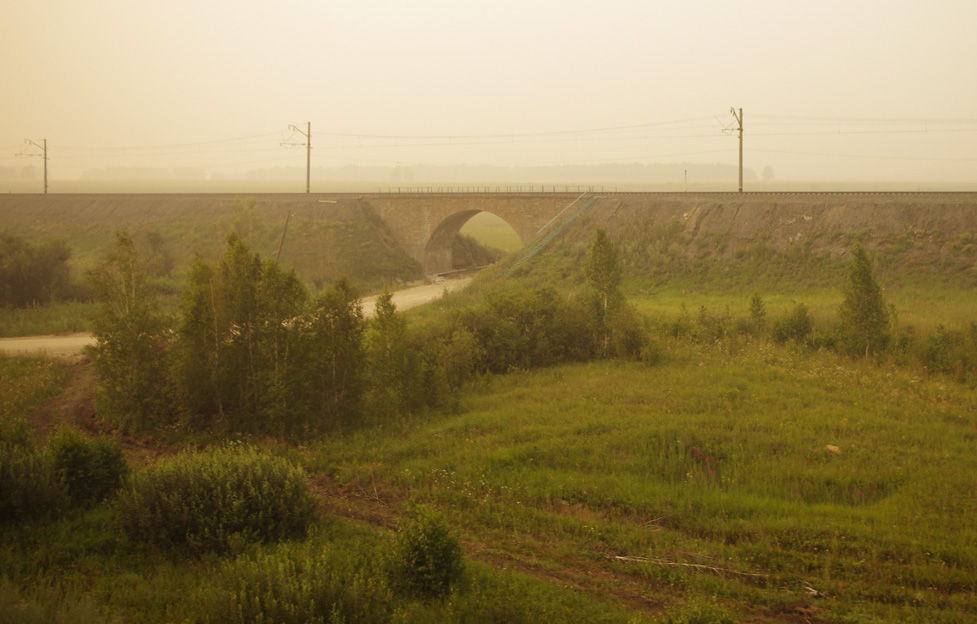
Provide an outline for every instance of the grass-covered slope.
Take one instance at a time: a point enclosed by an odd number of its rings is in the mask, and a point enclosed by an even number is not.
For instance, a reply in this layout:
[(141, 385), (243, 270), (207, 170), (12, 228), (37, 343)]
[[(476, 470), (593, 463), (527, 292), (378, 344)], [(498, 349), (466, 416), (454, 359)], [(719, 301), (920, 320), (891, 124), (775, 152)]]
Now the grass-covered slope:
[(536, 280), (559, 280), (571, 277), (585, 254), (587, 242), (596, 226), (604, 226), (620, 248), (625, 271), (632, 284), (675, 287), (702, 292), (803, 291), (832, 285), (843, 272), (850, 248), (857, 242), (865, 246), (876, 260), (883, 282), (892, 289), (910, 286), (944, 286), (958, 288), (977, 286), (977, 194), (939, 195), (875, 195), (867, 194), (738, 196), (734, 194), (671, 196), (613, 195), (600, 198), (552, 243), (549, 249), (513, 275), (535, 275)]
[[(94, 265), (113, 244), (115, 230), (128, 230), (154, 272), (182, 276), (196, 253), (213, 262), (224, 247), (226, 234), (233, 231), (264, 257), (275, 257), (281, 245), (280, 262), (293, 267), (303, 281), (322, 285), (344, 274), (365, 287), (422, 278), (419, 265), (400, 250), (382, 221), (364, 204), (352, 196), (321, 203), (317, 197), (299, 195), (250, 198), (227, 195), (100, 195), (51, 196), (19, 195), (0, 198), (4, 212), (2, 230), (34, 242), (57, 238), (65, 239), (73, 251), (72, 264), (79, 272)], [(282, 236), (289, 213), (291, 214), (283, 243)]]

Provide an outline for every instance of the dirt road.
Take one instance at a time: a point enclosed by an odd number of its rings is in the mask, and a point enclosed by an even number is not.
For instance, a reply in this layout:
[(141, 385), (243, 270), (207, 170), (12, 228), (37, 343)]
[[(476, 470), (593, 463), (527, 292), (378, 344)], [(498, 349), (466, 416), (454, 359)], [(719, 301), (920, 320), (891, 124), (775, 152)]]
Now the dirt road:
[[(398, 310), (406, 310), (423, 304), (438, 298), (446, 291), (450, 292), (464, 288), (470, 283), (472, 277), (460, 277), (400, 290), (393, 293), (392, 301)], [(362, 303), (365, 316), (369, 318), (373, 316), (376, 296), (364, 297)]]
[(52, 335), (10, 338), (0, 338), (0, 352), (9, 355), (39, 354), (54, 357), (62, 357), (79, 354), (85, 346), (95, 344), (92, 336), (86, 332), (68, 335)]
[[(9, 338), (0, 338), (0, 352), (9, 355), (41, 354), (53, 357), (65, 357), (80, 354), (85, 346), (94, 344), (93, 338), (87, 332), (68, 335), (55, 335)], [(398, 310), (406, 310), (438, 298), (446, 291), (454, 291), (465, 287), (471, 281), (472, 277), (463, 277), (405, 289), (393, 292), (393, 301)], [(369, 317), (373, 315), (376, 296), (364, 297), (362, 304), (365, 316)]]

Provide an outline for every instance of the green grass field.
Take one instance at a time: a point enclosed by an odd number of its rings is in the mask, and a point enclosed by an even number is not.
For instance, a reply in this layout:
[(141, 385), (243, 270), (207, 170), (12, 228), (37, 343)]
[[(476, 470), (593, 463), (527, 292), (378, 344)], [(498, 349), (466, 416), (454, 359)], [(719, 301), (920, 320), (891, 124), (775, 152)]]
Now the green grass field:
[[(669, 342), (667, 363), (656, 368), (610, 362), (493, 378), (465, 397), (461, 415), (374, 429), (311, 448), (313, 467), (350, 487), (386, 493), (385, 501), (422, 500), (437, 506), (461, 528), (471, 547), (536, 575), (574, 578), (611, 602), (648, 600), (673, 609), (693, 597), (718, 596), (725, 609), (750, 622), (750, 615), (786, 613), (800, 602), (821, 611), (828, 621), (965, 622), (977, 611), (977, 529), (971, 519), (977, 510), (975, 392), (938, 379), (923, 379), (902, 371), (855, 365), (831, 356), (747, 342), (730, 349)], [(813, 587), (826, 597), (812, 602), (804, 588)]]
[[(482, 587), (480, 610), (501, 599), (498, 587), (515, 582), (534, 600), (517, 603), (521, 614), (543, 604), (542, 621), (563, 621), (573, 612), (583, 621), (697, 621), (970, 622), (977, 610), (977, 484), (977, 390), (938, 377), (745, 338), (702, 346), (678, 339), (661, 339), (666, 359), (660, 366), (604, 362), (484, 378), (462, 395), (456, 413), (423, 415), (375, 424), (294, 447), (268, 441), (264, 443), (305, 465), (325, 498), (324, 534), (310, 539), (321, 547), (376, 548), (411, 505), (423, 504), (442, 512), (458, 534), (473, 565), (468, 581)], [(171, 603), (182, 592), (199, 597), (222, 582), (217, 559), (182, 563), (162, 555), (138, 556), (139, 549), (112, 534), (110, 506), (86, 514), (8, 531), (3, 539), (3, 568), (15, 586), (40, 582), (89, 598), (126, 621), (194, 621), (194, 614)], [(429, 606), (420, 605), (412, 621), (445, 621)], [(5, 378), (36, 375), (7, 361)], [(714, 619), (693, 619), (700, 612)]]

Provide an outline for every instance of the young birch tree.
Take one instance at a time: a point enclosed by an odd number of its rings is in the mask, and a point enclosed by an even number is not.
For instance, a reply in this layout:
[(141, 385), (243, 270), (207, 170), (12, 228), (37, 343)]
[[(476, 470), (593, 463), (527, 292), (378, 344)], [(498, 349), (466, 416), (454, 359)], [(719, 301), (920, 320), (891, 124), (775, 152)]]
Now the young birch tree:
[(624, 298), (620, 291), (622, 272), (617, 248), (611, 240), (605, 228), (601, 227), (596, 230), (588, 249), (584, 267), (586, 277), (593, 290), (594, 296), (593, 305), (594, 315), (592, 320), (598, 354), (603, 357), (609, 354), (611, 337), (611, 320), (615, 313), (623, 306)]
[(867, 251), (860, 245), (855, 245), (849, 265), (847, 281), (844, 290), (844, 299), (839, 310), (840, 334), (842, 347), (851, 355), (862, 355), (866, 357), (884, 351), (888, 338), (889, 312), (880, 287), (875, 278)]

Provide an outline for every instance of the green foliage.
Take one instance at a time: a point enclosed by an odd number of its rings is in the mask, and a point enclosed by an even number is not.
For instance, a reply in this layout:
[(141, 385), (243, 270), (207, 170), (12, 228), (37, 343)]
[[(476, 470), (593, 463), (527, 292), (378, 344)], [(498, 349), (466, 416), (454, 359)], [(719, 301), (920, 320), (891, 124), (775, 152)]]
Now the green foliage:
[(61, 483), (72, 506), (81, 507), (90, 507), (108, 498), (120, 488), (130, 471), (118, 440), (104, 437), (89, 439), (69, 429), (61, 429), (48, 443), (48, 451), (53, 468), (55, 478)]
[(482, 347), (473, 331), (465, 326), (453, 330), (451, 334), (443, 337), (443, 341), (440, 351), (445, 377), (447, 382), (451, 388), (458, 389), (475, 374), (484, 356)]
[(622, 272), (618, 250), (611, 240), (605, 228), (601, 227), (596, 230), (588, 248), (584, 264), (584, 272), (593, 294), (591, 318), (592, 331), (594, 334), (598, 355), (607, 357), (610, 353), (612, 319), (625, 302), (620, 287)]
[(17, 237), (0, 232), (0, 308), (24, 308), (32, 306), (43, 306), (53, 301), (76, 297), (80, 292), (72, 285), (68, 261), (72, 253), (64, 240), (54, 240), (36, 247)]
[(766, 318), (766, 311), (764, 303), (758, 292), (754, 292), (751, 298), (749, 306), (749, 310), (752, 329), (758, 334), (763, 330)]
[(101, 380), (97, 402), (100, 415), (124, 426), (137, 430), (145, 430), (173, 421), (173, 416), (167, 384), (167, 320), (160, 312), (154, 292), (149, 286), (133, 242), (128, 233), (119, 231), (115, 246), (99, 265), (87, 274), (99, 307), (92, 320), (93, 335), (97, 342), (93, 350), (95, 367)]
[(599, 226), (596, 230), (588, 248), (584, 268), (586, 278), (597, 293), (605, 306), (613, 304), (613, 300), (620, 297), (619, 291), (622, 274), (618, 250), (611, 240), (605, 228)]
[(360, 547), (355, 541), (318, 543), (288, 543), (274, 550), (263, 550), (253, 556), (238, 558), (221, 566), (215, 587), (206, 587), (194, 600), (194, 611), (202, 622), (245, 624), (256, 622), (273, 622), (277, 624), (358, 623), (369, 624), (388, 621), (393, 605), (393, 595), (382, 573), (382, 562), (376, 550)]
[(268, 542), (304, 536), (316, 516), (318, 506), (302, 471), (284, 460), (246, 446), (221, 448), (207, 453), (189, 453), (154, 465), (135, 475), (129, 487), (120, 495), (119, 506), (124, 531), (134, 540), (168, 548), (179, 548), (195, 553), (206, 551), (225, 551), (238, 544), (254, 541)]
[(347, 280), (341, 278), (327, 291), (316, 298), (304, 319), (306, 333), (303, 342), (307, 371), (310, 378), (309, 388), (311, 392), (310, 402), (313, 414), (323, 423), (353, 422), (359, 414), (365, 387), (364, 369), (365, 355), (363, 340), (364, 326), (362, 310), (357, 292)]
[(415, 516), (403, 522), (399, 527), (389, 565), (392, 582), (394, 586), (411, 595), (423, 598), (436, 598), (446, 596), (463, 575), (464, 565), (461, 548), (456, 538), (452, 536), (442, 519), (429, 510), (419, 510)]
[(590, 242), (584, 264), (584, 272), (591, 290), (587, 313), (594, 352), (597, 357), (621, 357), (631, 359), (639, 359), (648, 342), (647, 332), (640, 317), (627, 302), (621, 290), (622, 268), (619, 251), (610, 238), (605, 228), (599, 226)]
[(70, 593), (56, 587), (44, 586), (34, 586), (25, 592), (5, 578), (0, 578), (0, 622), (7, 624), (107, 624), (118, 621), (110, 619), (103, 614), (97, 604), (88, 596)]
[(575, 304), (566, 300), (552, 288), (531, 289), (509, 288), (488, 293), (481, 303), (453, 312), (427, 329), (433, 334), (429, 341), (442, 344), (441, 357), (447, 378), (453, 387), (457, 387), (471, 376), (484, 373), (506, 373), (512, 370), (546, 366), (568, 361), (581, 361), (592, 356), (594, 348), (585, 313)]
[(813, 331), (813, 322), (807, 306), (803, 303), (797, 303), (791, 311), (775, 322), (772, 332), (774, 340), (780, 343), (791, 341), (800, 344), (806, 343)]
[(172, 273), (175, 267), (175, 261), (170, 252), (167, 246), (163, 234), (157, 229), (146, 232), (145, 239), (146, 243), (145, 262), (146, 270), (150, 277), (156, 278), (169, 277)]
[(36, 448), (32, 428), (24, 417), (54, 391), (64, 378), (64, 365), (48, 360), (0, 356), (0, 459), (0, 524), (49, 517), (67, 506), (67, 502), (64, 489), (58, 480), (47, 455)]
[(452, 243), (452, 269), (466, 269), (483, 267), (496, 262), (504, 255), (503, 251), (484, 246), (476, 239), (468, 235), (459, 233)]
[(0, 523), (15, 522), (52, 516), (66, 506), (66, 494), (57, 477), (51, 463), (45, 455), (35, 450), (32, 445), (15, 438), (13, 439), (0, 439)]
[[(309, 304), (307, 292), (292, 270), (285, 271), (274, 261), (262, 261), (234, 234), (229, 235), (223, 259), (216, 268), (197, 258), (182, 298), (180, 315), (175, 333), (167, 333), (150, 296), (138, 297), (145, 289), (145, 277), (130, 239), (121, 233), (117, 250), (92, 276), (102, 307), (96, 321), (96, 362), (101, 378), (100, 394), (106, 413), (129, 428), (146, 430), (177, 422), (213, 430), (296, 434), (358, 420), (366, 387), (366, 359), (363, 335), (365, 326), (358, 295), (346, 279), (341, 279)], [(424, 376), (424, 366), (414, 366), (420, 355), (405, 352), (402, 337), (388, 337), (407, 361), (388, 361), (413, 375), (398, 382), (406, 405), (416, 404), (411, 394)]]
[(376, 300), (374, 317), (369, 323), (365, 336), (365, 343), (369, 388), (370, 413), (388, 415), (395, 413), (409, 413), (428, 405), (436, 405), (439, 401), (438, 394), (425, 387), (429, 364), (424, 345), (413, 339), (405, 318), (398, 314), (389, 291), (385, 290)]
[(949, 330), (941, 324), (937, 326), (934, 334), (928, 336), (920, 343), (910, 343), (915, 349), (915, 356), (929, 372), (951, 375), (959, 382), (973, 382), (977, 377), (977, 322), (971, 322), (967, 331)]
[(298, 364), (295, 344), (297, 329), (292, 321), (300, 314), (307, 298), (306, 291), (292, 271), (283, 271), (275, 261), (262, 262), (257, 254), (252, 254), (241, 239), (233, 234), (228, 236), (224, 257), (216, 270), (197, 258), (191, 271), (189, 284), (182, 297), (181, 312), (173, 353), (173, 377), (184, 413), (189, 421), (208, 425), (223, 424), (237, 430), (265, 430), (268, 418), (277, 419), (281, 430), (292, 427), (294, 405), (288, 398), (296, 394)]
[(867, 252), (861, 245), (856, 245), (853, 250), (844, 291), (844, 299), (839, 309), (839, 331), (841, 348), (850, 355), (857, 356), (882, 353), (888, 342), (889, 311), (880, 287), (876, 280)]

